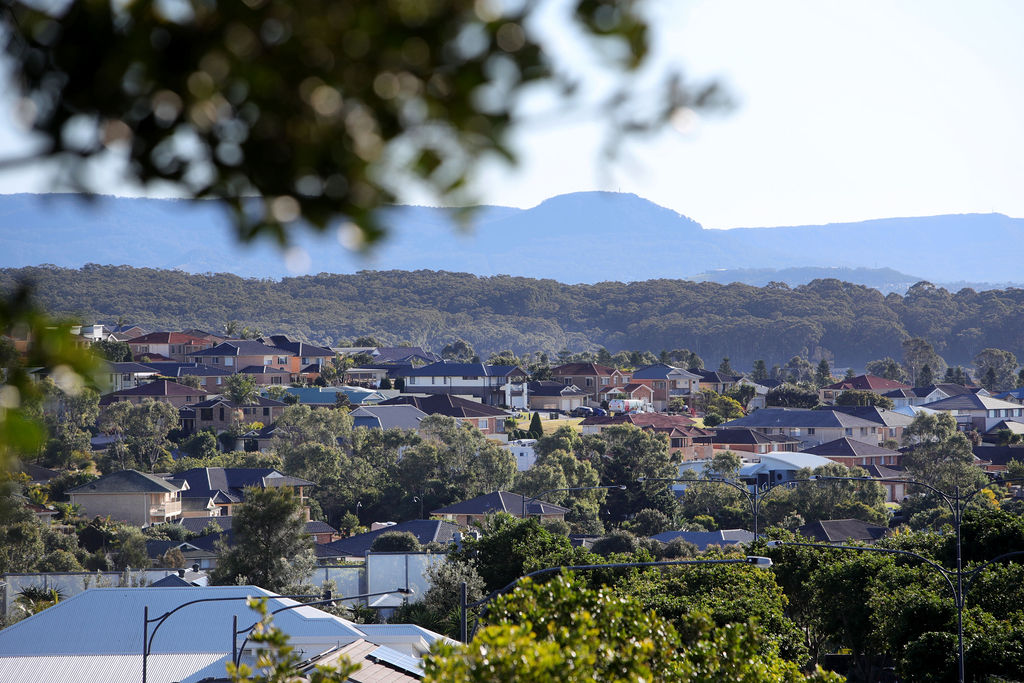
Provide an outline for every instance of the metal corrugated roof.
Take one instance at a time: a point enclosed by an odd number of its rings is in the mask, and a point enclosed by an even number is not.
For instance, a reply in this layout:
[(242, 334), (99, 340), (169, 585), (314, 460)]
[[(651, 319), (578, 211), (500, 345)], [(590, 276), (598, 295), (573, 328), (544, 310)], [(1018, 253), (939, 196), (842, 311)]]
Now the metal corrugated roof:
[[(0, 655), (0, 681), (44, 681), (48, 683), (93, 683), (97, 681), (141, 681), (142, 654), (125, 655), (8, 657)], [(147, 658), (147, 680), (151, 683), (193, 683), (211, 676), (226, 677), (226, 663), (229, 655), (225, 653), (202, 653), (198, 654), (153, 655)]]
[[(257, 617), (241, 598), (248, 596), (273, 596), (269, 592), (253, 586), (220, 586), (216, 587), (134, 588), (97, 588), (83, 592), (0, 632), (0, 653), (7, 655), (121, 655), (141, 653), (144, 607), (148, 606), (151, 619), (184, 603), (201, 598), (228, 597), (240, 599), (195, 604), (180, 610), (166, 620), (153, 641), (153, 653), (222, 653), (232, 650), (232, 616), (238, 615), (239, 629), (254, 622)], [(301, 607), (283, 612), (275, 617), (275, 624), (294, 638), (307, 636), (336, 638), (344, 642), (364, 636), (353, 624), (311, 607)], [(289, 599), (271, 598), (270, 610), (297, 603)]]

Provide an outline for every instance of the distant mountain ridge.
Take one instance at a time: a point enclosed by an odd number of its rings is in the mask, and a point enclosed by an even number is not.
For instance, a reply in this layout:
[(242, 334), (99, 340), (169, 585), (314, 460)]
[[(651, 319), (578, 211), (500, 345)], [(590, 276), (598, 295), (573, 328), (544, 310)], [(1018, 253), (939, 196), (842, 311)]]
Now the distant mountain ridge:
[[(401, 205), (381, 210), (381, 221), (391, 229), (391, 237), (367, 259), (342, 247), (336, 231), (320, 236), (302, 234), (296, 241), (310, 256), (309, 272), (353, 273), (363, 269), (444, 270), (484, 275), (507, 274), (577, 283), (675, 278), (714, 279), (733, 276), (734, 281), (761, 284), (764, 277), (797, 285), (810, 280), (792, 269), (835, 269), (835, 277), (889, 291), (903, 291), (917, 278), (939, 283), (1012, 283), (1020, 280), (1020, 264), (1024, 262), (1024, 221), (994, 213), (884, 219), (831, 225), (711, 230), (676, 212), (630, 194), (583, 192), (553, 197), (530, 209), (478, 206), (468, 231), (460, 229), (450, 209)], [(20, 267), (47, 263), (71, 268), (93, 263), (176, 269), (194, 273), (231, 272), (244, 277), (277, 278), (292, 275), (275, 245), (237, 246), (225, 209), (214, 203), (167, 199), (97, 197), (87, 203), (73, 195), (18, 195), (0, 195), (0, 267)]]

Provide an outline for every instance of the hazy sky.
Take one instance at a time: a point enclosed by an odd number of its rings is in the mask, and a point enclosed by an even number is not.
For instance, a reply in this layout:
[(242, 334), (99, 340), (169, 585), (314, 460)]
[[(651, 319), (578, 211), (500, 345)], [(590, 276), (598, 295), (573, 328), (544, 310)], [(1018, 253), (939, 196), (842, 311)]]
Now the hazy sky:
[[(485, 203), (530, 207), (555, 194), (596, 189), (631, 191), (714, 228), (820, 223), (881, 217), (993, 211), (1024, 217), (1024, 95), (1024, 4), (1010, 0), (942, 1), (709, 0), (704, 2), (658, 0), (647, 3), (655, 16), (657, 61), (680, 66), (690, 78), (719, 78), (737, 103), (732, 112), (702, 118), (685, 134), (671, 128), (650, 141), (630, 145), (620, 165), (609, 171), (598, 153), (597, 124), (577, 122), (528, 128), (515, 139), (523, 161), (517, 170), (491, 166), (479, 177), (478, 194)], [(0, 193), (49, 190), (42, 173), (23, 170), (0, 175)], [(5, 109), (0, 116), (0, 150), (16, 150), (24, 138)], [(103, 189), (112, 194), (133, 194), (110, 176)]]

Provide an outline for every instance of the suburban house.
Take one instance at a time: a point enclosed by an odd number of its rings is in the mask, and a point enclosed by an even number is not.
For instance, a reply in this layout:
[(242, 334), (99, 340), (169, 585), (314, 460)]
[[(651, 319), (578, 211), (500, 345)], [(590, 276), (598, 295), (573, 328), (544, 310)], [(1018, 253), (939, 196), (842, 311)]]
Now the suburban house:
[(689, 372), (696, 375), (700, 378), (699, 382), (698, 391), (703, 390), (710, 390), (720, 394), (724, 394), (731, 390), (742, 378), (738, 376), (724, 374), (717, 371), (706, 370), (701, 368), (690, 368)]
[(812, 540), (820, 543), (841, 544), (851, 540), (870, 543), (878, 540), (890, 533), (888, 528), (870, 524), (857, 519), (841, 519), (839, 520), (820, 520), (803, 525), (797, 529), (798, 533)]
[(651, 388), (653, 393), (651, 400), (655, 410), (662, 411), (667, 410), (671, 398), (680, 397), (687, 397), (699, 392), (699, 387), (702, 380), (701, 376), (689, 371), (671, 366), (663, 363), (658, 363), (635, 370), (632, 374), (631, 382), (645, 385)]
[(893, 441), (902, 442), (903, 430), (913, 422), (913, 417), (904, 413), (872, 406), (835, 406), (827, 409), (836, 412), (840, 412), (874, 422), (879, 426), (882, 441)]
[(571, 384), (567, 385), (562, 382), (550, 380), (528, 382), (529, 402), (529, 409), (535, 411), (559, 411), (567, 413), (583, 405), (587, 394), (576, 386)]
[(105, 362), (103, 366), (102, 379), (104, 392), (116, 392), (136, 387), (146, 383), (154, 378), (159, 373), (147, 365), (134, 362)]
[(681, 539), (689, 543), (696, 545), (698, 550), (703, 551), (712, 545), (721, 547), (748, 543), (754, 541), (754, 533), (741, 529), (726, 529), (715, 531), (667, 531), (649, 537), (665, 544), (677, 539)]
[[(305, 488), (314, 484), (304, 479), (289, 476), (270, 468), (213, 468), (195, 468), (173, 475), (173, 481), (186, 483), (187, 487), (182, 489), (183, 516), (192, 517), (206, 517), (223, 515), (232, 516), (236, 507), (244, 503), (244, 490), (249, 487), (262, 488), (293, 487), (303, 506), (306, 499)], [(210, 502), (214, 505), (212, 514), (202, 514), (210, 508)]]
[(490, 406), (500, 405), (524, 409), (528, 406), (527, 372), (515, 366), (490, 365), (482, 363), (460, 363), (440, 361), (420, 368), (406, 367), (397, 374), (405, 378), (405, 390), (411, 393), (444, 394), (473, 396)]
[(868, 374), (864, 374), (848, 379), (844, 379), (821, 388), (818, 393), (820, 403), (828, 405), (834, 405), (837, 398), (847, 391), (853, 390), (866, 391), (882, 395), (897, 389), (909, 389), (913, 388), (904, 383)]
[(360, 386), (378, 388), (386, 377), (393, 384), (403, 371), (415, 367), (410, 364), (374, 364), (361, 365), (357, 367), (350, 368), (345, 371), (345, 381)]
[(456, 418), (459, 423), (472, 425), (488, 436), (505, 439), (504, 420), (510, 416), (507, 412), (495, 407), (453, 395), (442, 394), (424, 395), (402, 394), (377, 404), (379, 406), (388, 406), (407, 405), (414, 406), (427, 415), (443, 415)]
[(963, 394), (958, 396), (954, 396), (927, 404), (921, 407), (933, 410), (948, 412), (954, 416), (960, 428), (966, 430), (976, 429), (980, 432), (986, 432), (1005, 418), (1024, 418), (1024, 406), (989, 396), (983, 396), (976, 394)]
[(189, 363), (161, 361), (152, 361), (141, 364), (153, 370), (161, 376), (170, 378), (173, 380), (191, 376), (198, 377), (201, 389), (205, 389), (207, 394), (218, 394), (222, 392), (225, 378), (234, 373), (222, 367), (216, 367), (195, 363)]
[(85, 517), (109, 517), (141, 527), (173, 521), (182, 516), (182, 492), (188, 489), (187, 483), (169, 481), (153, 475), (133, 470), (124, 470), (109, 474), (95, 480), (66, 491), (72, 505), (81, 505)]
[(710, 445), (713, 449), (722, 451), (726, 450), (741, 453), (764, 454), (777, 451), (782, 452), (795, 452), (799, 450), (800, 439), (780, 434), (766, 434), (753, 428), (745, 427), (721, 428), (713, 430), (710, 434), (694, 438), (696, 443)]
[(818, 455), (840, 463), (848, 467), (858, 466), (865, 467), (869, 465), (892, 466), (900, 465), (902, 461), (902, 454), (898, 451), (889, 449), (876, 445), (862, 442), (846, 437), (805, 449), (803, 452)]
[(833, 461), (816, 455), (805, 453), (775, 452), (760, 456), (758, 461), (744, 464), (740, 469), (738, 475), (740, 480), (750, 485), (764, 486), (770, 484), (779, 484), (797, 479), (797, 473), (803, 469), (813, 470), (826, 465), (835, 465)]
[(234, 372), (252, 365), (273, 367), (290, 372), (292, 353), (286, 350), (271, 346), (252, 340), (230, 340), (202, 350), (197, 351), (187, 355), (187, 359), (192, 362), (222, 367)]
[(461, 527), (484, 520), (486, 516), (498, 512), (504, 512), (522, 519), (525, 499), (525, 512), (527, 517), (536, 517), (546, 520), (563, 520), (569, 509), (561, 506), (517, 494), (504, 491), (497, 491), (431, 511), (430, 514), (441, 517)]
[[(908, 476), (901, 466), (868, 465), (863, 467), (869, 474), (866, 476), (877, 479), (906, 479)], [(897, 481), (880, 481), (879, 483), (886, 489), (886, 502), (895, 503), (901, 503), (907, 498), (907, 484)]]
[(273, 335), (258, 340), (269, 346), (283, 350), (290, 354), (288, 370), (294, 375), (318, 375), (322, 366), (335, 357), (334, 350), (299, 341), (295, 341), (286, 335)]
[(402, 405), (384, 405), (362, 406), (355, 409), (350, 414), (353, 420), (353, 426), (374, 429), (385, 430), (394, 428), (418, 431), (420, 422), (423, 418), (427, 417), (427, 413), (421, 410), (414, 405), (404, 404)]
[(749, 427), (770, 435), (781, 434), (798, 439), (803, 447), (808, 447), (848, 436), (868, 443), (881, 444), (887, 437), (887, 428), (874, 421), (855, 416), (835, 409), (817, 410), (782, 408), (765, 408), (755, 411), (747, 416), (729, 421), (720, 426), (724, 428)]
[(177, 408), (194, 405), (206, 400), (208, 393), (202, 389), (197, 389), (168, 380), (157, 380), (145, 384), (104, 395), (100, 400), (101, 407), (119, 401), (125, 401), (136, 404), (140, 404), (146, 400), (151, 400), (167, 403)]
[(140, 357), (151, 355), (164, 357), (176, 361), (183, 362), (191, 354), (213, 346), (213, 343), (206, 339), (178, 332), (154, 332), (130, 339), (127, 343), (133, 355)]
[(631, 382), (623, 386), (612, 386), (602, 389), (599, 393), (599, 397), (602, 402), (617, 399), (633, 400), (642, 401), (650, 410), (654, 410), (653, 399), (655, 391), (652, 387), (647, 384), (636, 382)]
[(507, 442), (506, 447), (511, 453), (516, 460), (517, 471), (526, 471), (533, 467), (537, 457), (534, 449), (537, 439), (519, 439)]
[(416, 519), (384, 526), (380, 528), (314, 547), (319, 563), (325, 564), (352, 559), (363, 559), (370, 550), (373, 543), (382, 534), (392, 532), (407, 532), (413, 534), (421, 545), (435, 543), (445, 545), (453, 543), (455, 534), (459, 533), (459, 527), (449, 521)]
[(694, 421), (685, 416), (660, 413), (632, 413), (623, 415), (605, 416), (589, 416), (580, 423), (582, 434), (599, 434), (606, 428), (619, 425), (631, 425), (665, 435), (668, 441), (670, 451), (679, 452), (683, 460), (688, 461), (712, 457), (712, 449), (708, 444), (699, 443), (698, 439), (710, 435), (712, 431), (696, 427)]
[[(227, 681), (226, 666), (237, 649), (242, 664), (256, 670), (256, 647), (245, 630), (260, 619), (248, 605), (248, 597), (267, 598), (267, 610), (274, 613), (274, 626), (289, 636), (304, 681), (317, 666), (343, 654), (361, 667), (349, 680), (362, 682), (415, 683), (424, 677), (422, 657), (445, 637), (412, 624), (358, 624), (315, 608), (283, 609), (300, 604), (257, 586), (191, 586), (144, 588), (94, 588), (81, 592), (0, 631), (0, 681), (102, 681), (106, 683), (137, 683), (143, 677), (143, 615), (172, 614), (154, 638), (146, 659), (150, 683)], [(193, 603), (180, 612), (171, 613), (187, 603)], [(151, 623), (147, 632), (156, 633)]]
[(883, 396), (891, 399), (896, 409), (907, 406), (922, 406), (942, 399), (971, 393), (986, 396), (992, 395), (985, 388), (971, 387), (966, 387), (956, 384), (945, 383), (943, 384), (933, 384), (928, 386), (897, 389), (884, 393)]
[(744, 408), (747, 412), (767, 407), (767, 395), (770, 388), (764, 384), (745, 378), (740, 378), (736, 383), (737, 386), (752, 386), (754, 389), (753, 397), (749, 400)]
[(559, 381), (566, 385), (575, 385), (586, 393), (588, 403), (600, 403), (600, 391), (605, 388), (613, 386), (622, 386), (631, 382), (631, 374), (606, 366), (594, 363), (569, 363), (552, 368), (551, 372), (554, 380)]
[(249, 365), (237, 371), (238, 374), (244, 374), (252, 377), (255, 383), (262, 386), (270, 386), (272, 385), (285, 386), (289, 385), (293, 376), (289, 370), (272, 366), (260, 365)]
[(221, 395), (185, 407), (181, 413), (182, 429), (187, 433), (193, 433), (211, 428), (216, 434), (228, 429), (236, 423), (246, 423), (259, 422), (266, 425), (276, 422), (288, 404), (261, 395), (255, 402), (237, 407), (228, 397)]

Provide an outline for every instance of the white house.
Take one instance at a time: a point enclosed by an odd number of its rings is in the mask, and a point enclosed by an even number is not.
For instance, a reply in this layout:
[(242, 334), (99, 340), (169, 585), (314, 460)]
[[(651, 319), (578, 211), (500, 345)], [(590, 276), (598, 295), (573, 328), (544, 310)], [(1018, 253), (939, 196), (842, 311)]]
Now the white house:
[(488, 405), (503, 405), (512, 408), (527, 409), (529, 403), (528, 372), (515, 366), (502, 366), (479, 363), (460, 363), (441, 361), (418, 368), (408, 367), (395, 373), (405, 378), (405, 388), (408, 393), (447, 394), (475, 396)]

